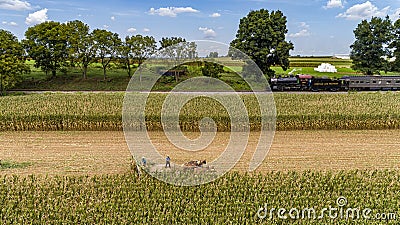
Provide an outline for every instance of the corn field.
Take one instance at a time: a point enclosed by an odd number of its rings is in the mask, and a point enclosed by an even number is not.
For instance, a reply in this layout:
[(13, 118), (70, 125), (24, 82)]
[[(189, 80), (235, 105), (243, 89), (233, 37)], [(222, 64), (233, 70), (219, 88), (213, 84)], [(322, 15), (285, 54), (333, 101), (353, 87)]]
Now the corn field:
[[(346, 129), (400, 129), (400, 94), (388, 92), (386, 93), (361, 93), (339, 94), (289, 94), (279, 93), (274, 95), (277, 112), (277, 130)], [(122, 107), (124, 95), (122, 93), (90, 94), (54, 94), (15, 96), (4, 97), (0, 98), (0, 131), (18, 131), (35, 130), (39, 131), (70, 130), (122, 130)], [(180, 124), (184, 131), (198, 131), (198, 121), (206, 116), (214, 119), (219, 131), (229, 131), (231, 125), (229, 116), (220, 103), (208, 98), (196, 98), (189, 102), (181, 109)], [(162, 130), (161, 119), (161, 113), (162, 104), (166, 97), (166, 94), (151, 94), (146, 109), (146, 124), (148, 129), (153, 131)], [(248, 110), (251, 129), (256, 131), (260, 129), (260, 113), (256, 98), (252, 95), (242, 95), (241, 97)]]
[(274, 214), (265, 218), (259, 216), (258, 210), (267, 204), (269, 208), (300, 209), (313, 207), (319, 216), (323, 208), (338, 207), (336, 201), (341, 195), (347, 199), (347, 203), (343, 208), (371, 209), (371, 216), (381, 213), (392, 213), (399, 217), (398, 196), (400, 189), (400, 176), (399, 172), (383, 171), (352, 171), (333, 173), (327, 173), (306, 171), (301, 173), (295, 172), (285, 173), (275, 172), (257, 175), (230, 173), (212, 183), (195, 187), (177, 187), (166, 184), (146, 175), (139, 177), (132, 173), (122, 175), (51, 177), (38, 177), (32, 176), (24, 177), (12, 176), (0, 178), (0, 196), (1, 200), (0, 223), (5, 224), (356, 224), (397, 224), (398, 218), (379, 220), (349, 217), (349, 219), (337, 216), (334, 220), (326, 214), (323, 218), (308, 217), (296, 219), (291, 218), (283, 219)]

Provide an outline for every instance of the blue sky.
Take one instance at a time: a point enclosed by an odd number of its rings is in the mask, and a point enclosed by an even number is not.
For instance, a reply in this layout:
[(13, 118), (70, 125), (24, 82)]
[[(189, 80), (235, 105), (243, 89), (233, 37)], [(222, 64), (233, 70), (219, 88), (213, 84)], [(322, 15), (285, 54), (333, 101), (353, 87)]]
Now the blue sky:
[(384, 16), (388, 15), (394, 20), (399, 19), (400, 9), (400, 0), (394, 0), (256, 0), (162, 0), (158, 1), (152, 0), (139, 1), (135, 0), (114, 0), (110, 1), (78, 0), (49, 0), (45, 1), (27, 0), (0, 0), (0, 29), (8, 30), (15, 34), (21, 40), (27, 28), (43, 21), (48, 20), (63, 22), (78, 19), (88, 24), (92, 29), (103, 28), (119, 33), (121, 37), (138, 34), (154, 36), (158, 41), (162, 37), (178, 36), (183, 37), (187, 40), (212, 40), (228, 44), (233, 40), (238, 28), (239, 20), (253, 10), (264, 8), (270, 10), (281, 10), (288, 19), (288, 31), (287, 39), (294, 43), (295, 50), (290, 53), (294, 55), (321, 55), (348, 54), (350, 50), (349, 46), (353, 43), (354, 39), (353, 31), (362, 19), (369, 19), (373, 16)]

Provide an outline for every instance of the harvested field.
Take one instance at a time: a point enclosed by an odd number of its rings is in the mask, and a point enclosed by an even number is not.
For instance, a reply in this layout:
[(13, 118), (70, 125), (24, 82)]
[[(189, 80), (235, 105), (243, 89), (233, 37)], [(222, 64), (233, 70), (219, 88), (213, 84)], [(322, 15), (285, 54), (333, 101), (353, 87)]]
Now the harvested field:
[[(0, 133), (0, 149), (1, 159), (16, 162), (28, 162), (32, 164), (25, 168), (1, 170), (0, 175), (8, 174), (73, 175), (120, 174), (130, 170), (131, 156), (122, 132), (114, 131), (106, 132), (86, 131), (61, 132), (6, 132)], [(398, 169), (400, 164), (400, 130), (378, 130), (368, 131), (282, 131), (276, 132), (273, 144), (267, 158), (257, 171), (262, 172), (274, 171), (333, 170), (331, 171), (362, 169)], [(198, 155), (194, 156), (176, 149), (167, 141), (161, 132), (151, 132), (152, 141), (162, 154), (170, 154), (173, 161), (179, 164), (191, 159), (206, 159), (210, 161), (219, 155), (228, 140), (229, 133), (218, 133), (216, 138), (210, 147)], [(244, 171), (255, 147), (257, 134), (251, 135), (248, 147), (240, 162), (236, 165), (235, 170)], [(191, 133), (187, 136), (195, 136), (196, 134)]]

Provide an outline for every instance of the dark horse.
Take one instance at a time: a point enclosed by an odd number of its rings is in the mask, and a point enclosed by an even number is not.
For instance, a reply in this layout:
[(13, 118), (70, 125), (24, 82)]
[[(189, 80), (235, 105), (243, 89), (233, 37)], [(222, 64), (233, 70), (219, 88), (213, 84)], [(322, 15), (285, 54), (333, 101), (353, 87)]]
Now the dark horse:
[(201, 167), (206, 164), (206, 160), (200, 161), (193, 160), (195, 161), (190, 161), (186, 163), (183, 164), (183, 166), (188, 167)]

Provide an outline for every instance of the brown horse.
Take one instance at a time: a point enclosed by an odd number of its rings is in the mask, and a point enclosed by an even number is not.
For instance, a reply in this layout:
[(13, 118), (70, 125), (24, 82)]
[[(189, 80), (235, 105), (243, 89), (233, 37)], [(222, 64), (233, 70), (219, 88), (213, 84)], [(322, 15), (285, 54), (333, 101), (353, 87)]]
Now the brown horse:
[(195, 161), (190, 161), (186, 163), (183, 164), (184, 167), (201, 167), (206, 164), (206, 160), (201, 161), (197, 160), (199, 161), (193, 160)]

